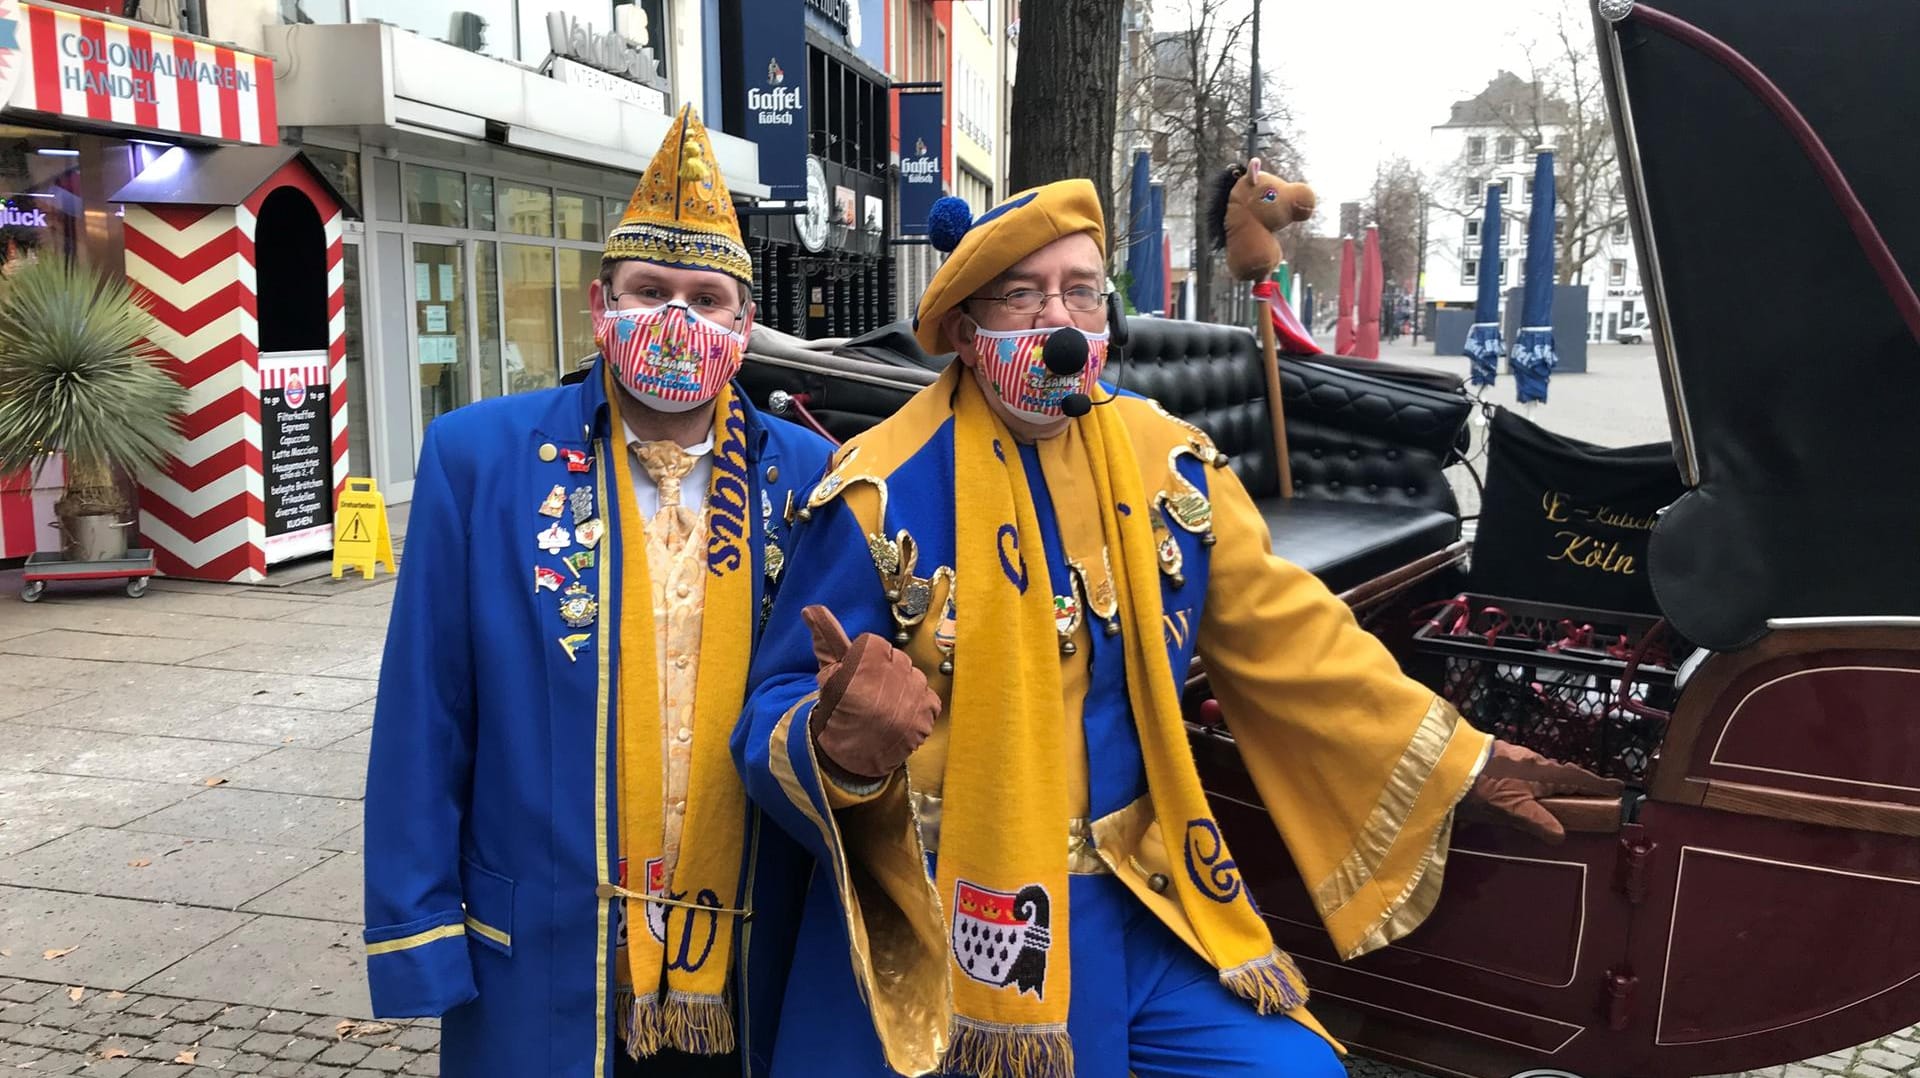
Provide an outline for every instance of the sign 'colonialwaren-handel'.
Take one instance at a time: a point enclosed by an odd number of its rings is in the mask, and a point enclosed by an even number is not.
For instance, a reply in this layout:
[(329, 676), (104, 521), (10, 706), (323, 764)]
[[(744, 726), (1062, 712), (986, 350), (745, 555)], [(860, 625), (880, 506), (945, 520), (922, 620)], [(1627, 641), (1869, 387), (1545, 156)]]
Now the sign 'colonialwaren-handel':
[[(23, 3), (13, 13), (0, 4), (0, 66), (19, 68), (8, 102), (14, 107), (146, 130), (268, 146), (278, 142), (272, 58), (140, 25)], [(18, 44), (18, 55), (3, 55), (9, 35)]]

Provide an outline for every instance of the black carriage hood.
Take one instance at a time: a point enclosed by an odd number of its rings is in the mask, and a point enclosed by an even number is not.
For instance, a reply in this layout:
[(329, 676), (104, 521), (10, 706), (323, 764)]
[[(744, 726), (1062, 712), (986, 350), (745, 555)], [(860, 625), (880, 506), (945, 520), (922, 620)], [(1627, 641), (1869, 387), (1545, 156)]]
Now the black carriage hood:
[(1627, 0), (1599, 0), (1600, 48), (1683, 475), (1693, 488), (1664, 513), (1653, 534), (1648, 570), (1661, 607), (1681, 633), (1705, 646), (1730, 650), (1764, 635), (1771, 618), (1920, 616), (1920, 345), (1837, 199), (1785, 122), (1751, 88), (1659, 16), (1670, 14), (1726, 43), (1780, 87), (1823, 142), (1898, 263), (1892, 280), (1920, 275), (1920, 68), (1911, 55), (1920, 34), (1920, 5), (1908, 0), (1832, 0), (1816, 7), (1780, 0), (1661, 0), (1614, 22)]

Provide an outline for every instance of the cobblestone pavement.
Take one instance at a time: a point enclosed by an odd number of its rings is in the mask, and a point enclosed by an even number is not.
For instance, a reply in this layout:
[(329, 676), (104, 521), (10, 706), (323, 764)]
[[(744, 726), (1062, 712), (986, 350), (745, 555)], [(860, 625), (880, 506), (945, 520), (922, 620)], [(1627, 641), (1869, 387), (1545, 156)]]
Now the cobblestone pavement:
[[(438, 1072), (434, 1022), (370, 1024), (360, 937), (361, 800), (379, 661), (393, 579), (331, 581), (308, 565), (253, 588), (159, 580), (143, 599), (127, 599), (117, 587), (52, 584), (37, 605), (18, 603), (19, 572), (0, 572), (0, 764), (0, 1069), (99, 1076), (240, 1074), (313, 1078)], [(1556, 377), (1553, 402), (1536, 418), (1551, 429), (1613, 445), (1664, 438), (1656, 373), (1647, 352), (1613, 346), (1593, 352), (1594, 375)], [(1920, 1029), (1860, 1049), (1752, 1078), (1920, 1078)], [(1355, 1074), (1391, 1078), (1411, 1072), (1355, 1060)], [(1465, 365), (1432, 355), (1388, 354), (1448, 369)]]
[(81, 1074), (97, 1078), (210, 1078), (214, 1075), (264, 1075), (279, 1078), (370, 1078), (394, 1074), (429, 1076), (438, 1075), (438, 1030), (433, 1022), (396, 1023), (346, 1020), (336, 1017), (134, 993), (98, 991), (41, 982), (0, 980), (0, 1066), (37, 1074)]

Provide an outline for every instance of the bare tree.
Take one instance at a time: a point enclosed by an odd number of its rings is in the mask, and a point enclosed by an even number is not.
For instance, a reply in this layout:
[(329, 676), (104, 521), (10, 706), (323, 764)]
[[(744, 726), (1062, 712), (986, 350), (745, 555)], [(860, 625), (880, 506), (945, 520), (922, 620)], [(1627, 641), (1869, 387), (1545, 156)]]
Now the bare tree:
[[(1609, 235), (1625, 227), (1626, 214), (1616, 151), (1596, 57), (1582, 10), (1576, 13), (1560, 0), (1552, 0), (1551, 29), (1542, 39), (1523, 45), (1529, 76), (1525, 81), (1505, 71), (1471, 105), (1469, 123), (1495, 130), (1495, 147), (1484, 147), (1479, 161), (1468, 152), (1438, 174), (1429, 207), (1462, 219), (1480, 211), (1481, 191), (1500, 172), (1511, 171), (1530, 176), (1533, 149), (1543, 145), (1554, 147), (1556, 183), (1556, 278), (1562, 283), (1580, 283), (1585, 270)], [(1522, 236), (1531, 212), (1523, 187), (1507, 191), (1503, 208)]]
[(1103, 199), (1103, 211), (1110, 220), (1116, 89), (1124, 0), (1022, 0), (1021, 7), (1021, 49), (1010, 113), (1010, 126), (1016, 134), (1010, 146), (1009, 185), (1015, 191), (1066, 178), (1090, 178)]
[(1385, 285), (1410, 291), (1420, 262), (1421, 221), (1426, 195), (1426, 182), (1419, 169), (1404, 157), (1396, 157), (1376, 165), (1376, 174), (1368, 198), (1362, 205), (1363, 224), (1370, 223), (1378, 226)]
[[(1214, 282), (1217, 261), (1207, 229), (1207, 204), (1216, 174), (1244, 155), (1248, 73), (1234, 58), (1245, 51), (1251, 29), (1251, 12), (1234, 19), (1223, 14), (1212, 0), (1183, 0), (1185, 19), (1182, 27), (1155, 35), (1148, 105), (1154, 127), (1165, 136), (1163, 163), (1171, 177), (1181, 177), (1190, 190), (1193, 236), (1193, 282), (1196, 314), (1203, 320), (1217, 318), (1223, 305), (1216, 301)], [(1269, 121), (1273, 130), (1285, 130), (1284, 93), (1263, 93), (1263, 100), (1275, 103)]]

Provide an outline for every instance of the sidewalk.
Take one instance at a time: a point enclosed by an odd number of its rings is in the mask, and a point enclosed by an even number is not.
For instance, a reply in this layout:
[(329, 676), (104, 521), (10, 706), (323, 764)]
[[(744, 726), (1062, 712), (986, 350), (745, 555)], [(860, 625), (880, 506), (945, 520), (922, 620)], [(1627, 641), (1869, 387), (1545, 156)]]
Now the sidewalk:
[(366, 1073), (436, 1073), (437, 1030), (397, 1024), (340, 1025), (370, 1017), (360, 936), (361, 802), (380, 650), (393, 589), (391, 577), (249, 588), (160, 580), (137, 601), (108, 588), (53, 584), (34, 606), (17, 602), (18, 572), (0, 573), (0, 684), (0, 771), (0, 1065), (88, 1075), (225, 1073), (336, 1076)]

